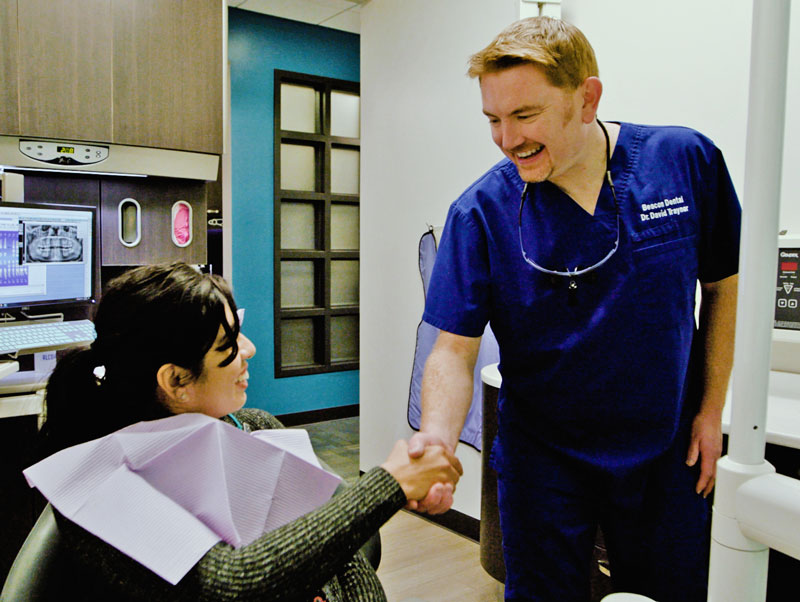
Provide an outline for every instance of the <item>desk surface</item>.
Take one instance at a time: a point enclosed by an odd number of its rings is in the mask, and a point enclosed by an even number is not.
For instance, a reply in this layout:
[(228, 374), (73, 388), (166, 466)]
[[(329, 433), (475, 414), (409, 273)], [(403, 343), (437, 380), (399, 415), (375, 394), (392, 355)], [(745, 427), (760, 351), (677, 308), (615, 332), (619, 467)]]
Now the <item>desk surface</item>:
[(19, 365), (17, 361), (0, 361), (0, 379), (5, 377), (18, 371)]
[[(771, 371), (770, 376), (766, 426), (767, 432), (766, 441), (773, 444), (800, 449), (800, 374), (784, 372)], [(484, 383), (499, 389), (502, 379), (496, 364), (491, 364), (484, 367), (481, 371), (481, 378)], [(722, 419), (723, 433), (730, 434), (731, 408), (731, 388), (729, 387)]]
[[(0, 396), (0, 418), (23, 416), (41, 414), (43, 410), (43, 392), (22, 395)], [(2, 361), (0, 364), (0, 379), (17, 372), (19, 366), (17, 361)]]

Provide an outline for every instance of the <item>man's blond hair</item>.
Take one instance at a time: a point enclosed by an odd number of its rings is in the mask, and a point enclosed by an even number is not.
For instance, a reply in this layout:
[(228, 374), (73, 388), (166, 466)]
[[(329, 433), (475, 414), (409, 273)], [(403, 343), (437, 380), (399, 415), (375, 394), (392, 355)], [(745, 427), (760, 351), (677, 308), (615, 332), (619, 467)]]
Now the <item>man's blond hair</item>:
[(470, 57), (468, 75), (473, 78), (523, 64), (532, 64), (541, 68), (550, 83), (558, 88), (575, 89), (589, 76), (598, 76), (599, 72), (594, 52), (586, 37), (578, 28), (564, 21), (547, 17), (532, 17), (515, 22), (505, 29), (485, 48)]

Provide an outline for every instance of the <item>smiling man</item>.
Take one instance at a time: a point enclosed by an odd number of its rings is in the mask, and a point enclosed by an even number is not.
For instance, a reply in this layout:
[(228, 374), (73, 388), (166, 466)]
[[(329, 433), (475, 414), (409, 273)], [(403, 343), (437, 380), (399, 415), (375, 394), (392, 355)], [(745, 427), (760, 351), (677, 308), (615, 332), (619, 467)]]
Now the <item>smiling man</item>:
[[(506, 600), (588, 601), (591, 553), (598, 524), (604, 531), (615, 589), (642, 593), (662, 602), (698, 602), (706, 598), (709, 509), (707, 497), (714, 485), (715, 464), (721, 450), (721, 415), (732, 362), (741, 209), (721, 153), (709, 139), (691, 129), (600, 121), (596, 115), (603, 90), (593, 49), (580, 31), (563, 21), (542, 17), (516, 22), (470, 60), (469, 76), (479, 78), (483, 107), (493, 139), (506, 157), (482, 176), (451, 206), (427, 295), (424, 320), (442, 330), (424, 371), (421, 428), (409, 445), (411, 455), (439, 442), (454, 450), (470, 404), (473, 369), (485, 323), (490, 322), (500, 347), (502, 383), (498, 412), (498, 436), (493, 447), (507, 577)], [(441, 487), (420, 504), (422, 511), (443, 512), (452, 497)], [(699, 324), (695, 324), (695, 292), (699, 281), (702, 293)]]

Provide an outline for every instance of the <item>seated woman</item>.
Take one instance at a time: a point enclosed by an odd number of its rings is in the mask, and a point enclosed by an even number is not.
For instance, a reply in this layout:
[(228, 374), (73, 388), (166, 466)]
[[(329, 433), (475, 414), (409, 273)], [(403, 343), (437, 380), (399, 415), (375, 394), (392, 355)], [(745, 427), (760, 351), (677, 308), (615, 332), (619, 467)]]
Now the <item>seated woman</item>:
[[(219, 277), (201, 274), (184, 264), (138, 267), (112, 281), (99, 304), (94, 321), (98, 337), (90, 348), (71, 352), (59, 362), (47, 386), (47, 418), (42, 430), (43, 451), (46, 455), (105, 435), (139, 421), (158, 419), (185, 412), (204, 413), (247, 431), (283, 427), (276, 418), (259, 409), (243, 409), (249, 375), (247, 361), (255, 354), (255, 346), (241, 332), (234, 300), (226, 283)], [(74, 562), (100, 579), (113, 593), (103, 592), (104, 599), (189, 600), (262, 600), (353, 601), (386, 599), (376, 573), (358, 550), (380, 526), (409, 501), (423, 498), (433, 483), (456, 483), (461, 470), (458, 460), (440, 447), (428, 448), (422, 459), (409, 460), (404, 441), (397, 444), (384, 464), (368, 471), (355, 483), (318, 509), (237, 549), (220, 541), (174, 586), (56, 512), (59, 527)]]

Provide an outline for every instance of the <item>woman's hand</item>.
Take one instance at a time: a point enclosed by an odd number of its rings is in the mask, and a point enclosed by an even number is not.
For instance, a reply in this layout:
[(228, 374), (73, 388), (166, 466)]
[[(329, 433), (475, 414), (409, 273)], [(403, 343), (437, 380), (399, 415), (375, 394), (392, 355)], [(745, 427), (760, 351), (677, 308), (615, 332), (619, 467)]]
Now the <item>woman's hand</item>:
[(444, 447), (439, 445), (431, 445), (427, 447), (422, 455), (416, 458), (410, 458), (408, 454), (408, 443), (404, 440), (398, 440), (388, 458), (381, 466), (395, 478), (401, 486), (408, 500), (419, 500), (425, 497), (432, 485), (439, 483), (451, 484), (453, 491), (463, 471), (460, 461)]

